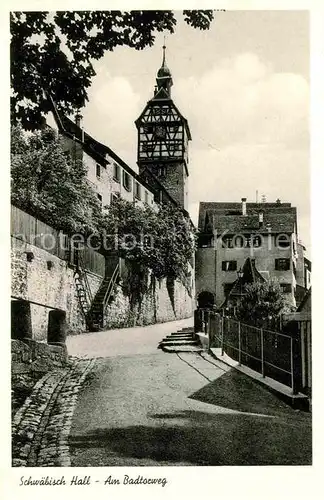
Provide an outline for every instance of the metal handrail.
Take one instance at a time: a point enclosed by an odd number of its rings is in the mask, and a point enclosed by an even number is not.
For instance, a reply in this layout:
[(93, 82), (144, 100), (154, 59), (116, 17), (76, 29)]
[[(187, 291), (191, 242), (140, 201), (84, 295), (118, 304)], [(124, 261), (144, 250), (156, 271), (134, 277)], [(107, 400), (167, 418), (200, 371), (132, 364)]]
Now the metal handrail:
[(93, 301), (93, 298), (87, 274), (84, 267), (84, 261), (82, 255), (78, 249), (78, 258), (79, 270), (81, 271), (83, 279), (85, 285), (86, 293), (89, 297), (90, 307)]
[(105, 307), (109, 300), (110, 299), (113, 288), (116, 282), (117, 278), (119, 274), (119, 263), (118, 263), (115, 268), (112, 276), (108, 285), (103, 301), (103, 308)]
[[(291, 376), (291, 388), (293, 393), (295, 393), (294, 364), (294, 339), (292, 336), (270, 330), (266, 330), (234, 320), (228, 317), (224, 317), (220, 316), (221, 321), (219, 335), (215, 332), (214, 336), (219, 342), (220, 340), (222, 356), (224, 352), (224, 347), (229, 347), (238, 352), (239, 364), (241, 364), (241, 356), (242, 354), (261, 363), (261, 368), (262, 376), (265, 377), (265, 365), (270, 366)], [(264, 359), (265, 350), (264, 345), (264, 334), (270, 334), (273, 336), (279, 336), (290, 339), (290, 369), (289, 371), (277, 365), (272, 363), (268, 360)], [(250, 353), (243, 350), (242, 349), (241, 341), (243, 332), (241, 327), (246, 327), (249, 331), (256, 330), (261, 336), (261, 358), (255, 356)], [(239, 346), (237, 347), (227, 342), (224, 337), (226, 336), (226, 330), (231, 329), (234, 325), (238, 327), (238, 331), (231, 333), (235, 333), (238, 339)], [(217, 317), (217, 314), (211, 311), (207, 312), (207, 323), (210, 317)], [(200, 317), (202, 322), (205, 311), (202, 311)], [(227, 328), (225, 328), (224, 321), (227, 318)]]

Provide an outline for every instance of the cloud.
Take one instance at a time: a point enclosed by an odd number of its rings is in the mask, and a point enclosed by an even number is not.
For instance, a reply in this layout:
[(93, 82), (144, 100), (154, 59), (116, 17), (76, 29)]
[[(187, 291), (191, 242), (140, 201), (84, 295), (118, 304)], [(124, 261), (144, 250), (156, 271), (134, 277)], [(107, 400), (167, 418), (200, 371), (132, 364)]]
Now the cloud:
[(187, 117), (192, 126), (192, 133), (200, 148), (212, 143), (215, 147), (221, 147), (238, 142), (258, 144), (271, 143), (281, 143), (287, 146), (300, 142), (307, 143), (308, 133), (308, 125), (307, 121), (309, 92), (307, 81), (300, 75), (289, 73), (275, 73), (270, 64), (262, 61), (254, 54), (242, 54), (235, 57), (225, 59), (198, 78), (182, 79), (175, 83), (173, 95), (180, 108), (184, 109)]
[(88, 132), (98, 140), (106, 144), (113, 149), (124, 159), (133, 165), (136, 160), (137, 134), (134, 121), (139, 115), (141, 111), (141, 96), (134, 91), (130, 82), (124, 77), (110, 75), (102, 66), (96, 76), (89, 92), (89, 103), (85, 109), (84, 114), (84, 124)]
[[(187, 79), (175, 78), (172, 93), (174, 101), (189, 122), (193, 138), (190, 144), (189, 184), (190, 210), (195, 219), (199, 201), (239, 201), (242, 196), (247, 196), (250, 201), (254, 201), (256, 190), (267, 196), (267, 201), (274, 201), (279, 198), (296, 206), (303, 221), (300, 226), (304, 240), (308, 244), (307, 222), (309, 217), (308, 114), (309, 89), (307, 81), (300, 74), (276, 72), (271, 64), (251, 52), (229, 58), (225, 58), (205, 72)], [(138, 86), (134, 90), (136, 75), (125, 77), (110, 74), (106, 69), (107, 65), (103, 59), (99, 64), (89, 95), (89, 103), (84, 114), (85, 127), (92, 136), (108, 145), (136, 170), (137, 144), (137, 133), (134, 122), (145, 106), (150, 88)]]

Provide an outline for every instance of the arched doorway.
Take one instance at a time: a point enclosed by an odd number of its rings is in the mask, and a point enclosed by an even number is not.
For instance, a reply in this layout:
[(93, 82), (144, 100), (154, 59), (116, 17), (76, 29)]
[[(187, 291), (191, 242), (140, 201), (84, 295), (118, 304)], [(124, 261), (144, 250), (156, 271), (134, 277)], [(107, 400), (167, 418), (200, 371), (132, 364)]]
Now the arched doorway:
[(198, 308), (211, 308), (213, 307), (215, 302), (214, 299), (214, 295), (210, 292), (206, 291), (202, 291), (198, 296)]

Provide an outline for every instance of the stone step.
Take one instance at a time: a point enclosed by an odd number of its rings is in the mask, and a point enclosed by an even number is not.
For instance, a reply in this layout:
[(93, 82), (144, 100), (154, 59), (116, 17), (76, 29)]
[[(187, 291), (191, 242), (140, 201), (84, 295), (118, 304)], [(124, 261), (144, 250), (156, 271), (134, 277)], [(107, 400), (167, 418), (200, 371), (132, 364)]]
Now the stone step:
[(185, 339), (189, 340), (194, 339), (193, 335), (189, 334), (190, 335), (169, 335), (165, 337), (166, 339), (179, 340), (185, 340)]
[(198, 345), (199, 343), (199, 341), (193, 340), (164, 340), (166, 339), (162, 340), (160, 344), (168, 346), (169, 345)]
[(191, 352), (202, 352), (203, 350), (201, 346), (170, 346), (160, 345), (159, 348), (160, 348), (165, 352), (172, 353)]
[(180, 332), (192, 332), (193, 334), (194, 330), (194, 327), (185, 327), (177, 331)]
[(180, 336), (189, 337), (193, 335), (192, 333), (184, 333), (178, 332), (180, 333), (176, 332), (178, 333), (172, 333), (168, 336), (172, 337), (176, 337), (175, 338)]

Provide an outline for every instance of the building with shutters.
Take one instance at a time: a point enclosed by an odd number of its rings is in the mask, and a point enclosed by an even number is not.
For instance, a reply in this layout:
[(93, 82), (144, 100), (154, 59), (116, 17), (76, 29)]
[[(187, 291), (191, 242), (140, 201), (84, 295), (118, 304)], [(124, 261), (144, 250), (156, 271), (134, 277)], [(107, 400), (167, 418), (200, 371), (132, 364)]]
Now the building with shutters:
[[(196, 292), (198, 300), (202, 297), (209, 297), (208, 301), (220, 308), (230, 293), (237, 292), (243, 270), (249, 269), (251, 277), (263, 280), (275, 279), (279, 281), (282, 291), (292, 305), (298, 306), (306, 289), (309, 278), (306, 274), (307, 260), (304, 255), (304, 250), (298, 242), (297, 210), (288, 203), (281, 203), (279, 199), (274, 203), (247, 203), (246, 198), (242, 198), (241, 202), (201, 202), (199, 210), (199, 233), (198, 248), (196, 258)], [(303, 293), (299, 294), (298, 287), (303, 288)]]

